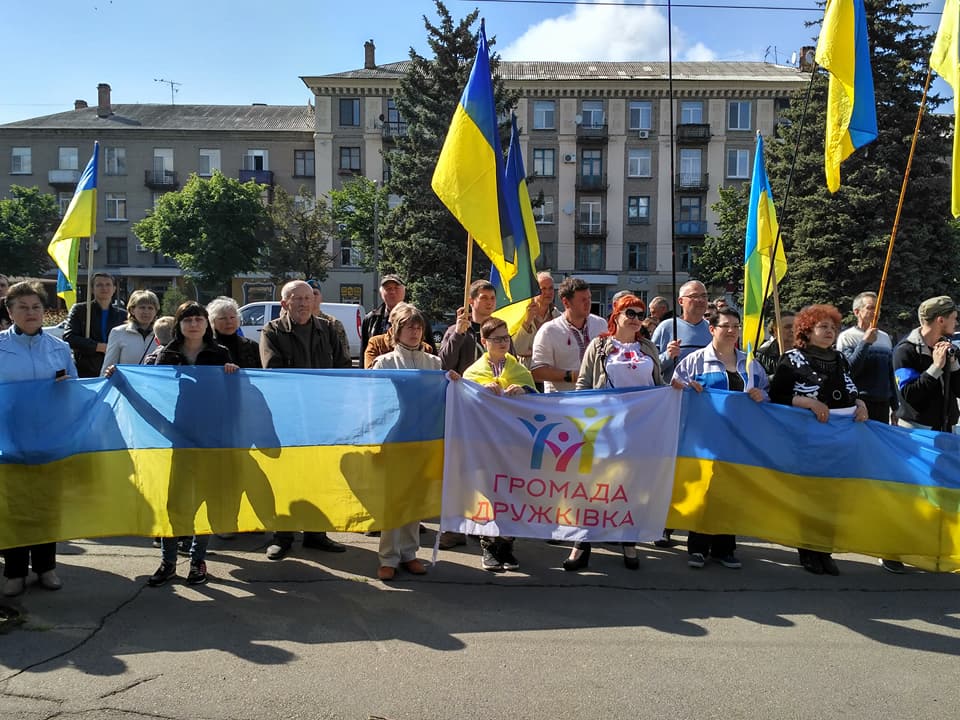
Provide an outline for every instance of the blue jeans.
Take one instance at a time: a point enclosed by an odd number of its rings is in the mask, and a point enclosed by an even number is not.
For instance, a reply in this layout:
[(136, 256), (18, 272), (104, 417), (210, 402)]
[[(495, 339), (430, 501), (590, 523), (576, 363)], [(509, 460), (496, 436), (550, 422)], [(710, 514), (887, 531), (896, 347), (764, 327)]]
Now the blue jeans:
[[(197, 536), (193, 536), (190, 551), (190, 559), (192, 565), (204, 561), (209, 540), (209, 535), (205, 535)], [(160, 538), (162, 559), (165, 563), (175, 564), (177, 560), (177, 549), (179, 538), (175, 537), (164, 537)]]

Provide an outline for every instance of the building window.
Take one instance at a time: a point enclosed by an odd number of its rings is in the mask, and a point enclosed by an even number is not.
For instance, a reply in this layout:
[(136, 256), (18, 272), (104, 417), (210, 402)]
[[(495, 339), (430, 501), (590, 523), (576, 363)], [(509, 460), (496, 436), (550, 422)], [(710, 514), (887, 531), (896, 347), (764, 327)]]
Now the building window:
[(340, 242), (340, 265), (344, 267), (355, 267), (360, 265), (361, 258), (359, 250), (353, 247), (353, 241), (350, 239), (342, 239)]
[(532, 209), (536, 224), (552, 224), (555, 222), (554, 213), (554, 196), (544, 196), (542, 204)]
[(751, 130), (751, 103), (748, 101), (730, 101), (728, 105), (728, 130)]
[(679, 222), (684, 223), (696, 223), (698, 224), (703, 222), (703, 202), (701, 197), (696, 196), (692, 197), (679, 197)]
[(127, 237), (107, 237), (107, 265), (116, 266), (128, 264), (128, 250)]
[(340, 126), (360, 126), (360, 99), (340, 99), (339, 103), (340, 115)]
[(78, 165), (79, 161), (78, 156), (78, 149), (75, 147), (60, 147), (58, 154), (58, 169), (63, 170), (78, 170)]
[(347, 171), (359, 172), (361, 168), (360, 155), (361, 147), (340, 147), (340, 170)]
[(648, 243), (636, 243), (632, 242), (627, 244), (627, 269), (631, 271), (648, 271), (648, 262), (647, 258), (648, 252)]
[(679, 182), (679, 188), (697, 188), (701, 187), (703, 180), (701, 171), (702, 169), (702, 154), (701, 149), (681, 148), (679, 152), (679, 169), (680, 173)]
[(107, 147), (104, 151), (104, 161), (105, 169), (104, 171), (106, 175), (126, 175), (125, 147)]
[(604, 110), (603, 101), (583, 101), (581, 108), (581, 126), (585, 128), (591, 128), (595, 129), (603, 127), (605, 123), (604, 118)]
[(541, 177), (554, 177), (556, 174), (555, 164), (556, 158), (556, 149), (535, 148), (533, 151), (533, 171), (536, 176)]
[(540, 130), (555, 129), (555, 101), (535, 101), (534, 106), (533, 129)]
[(248, 149), (247, 154), (242, 157), (242, 169), (248, 171), (269, 171), (268, 160), (268, 151), (260, 149)]
[(126, 203), (125, 193), (106, 193), (106, 219), (112, 221), (123, 221), (127, 220)]
[(212, 176), (214, 172), (221, 170), (221, 155), (219, 149), (199, 149), (198, 171), (198, 175), (205, 177)]
[(315, 152), (312, 150), (295, 150), (295, 163), (294, 176), (299, 177), (315, 177)]
[(11, 150), (11, 174), (32, 174), (32, 156), (30, 147), (13, 147)]
[(652, 152), (650, 149), (632, 148), (628, 152), (628, 168), (627, 173), (628, 177), (652, 177)]
[(627, 215), (627, 221), (628, 225), (632, 225), (649, 224), (650, 220), (649, 213), (649, 206), (650, 200), (649, 196), (628, 196)]
[(603, 242), (600, 240), (578, 240), (576, 244), (576, 269), (583, 271), (597, 271), (603, 269)]
[(59, 192), (57, 196), (60, 217), (65, 215), (73, 196), (73, 192)]
[(677, 247), (679, 271), (688, 272), (692, 271), (696, 256), (695, 247), (687, 243), (679, 243)]
[(749, 178), (749, 150), (745, 149), (727, 149), (727, 177), (735, 179), (745, 179)]
[(600, 234), (602, 231), (602, 224), (601, 201), (599, 198), (583, 198), (580, 203), (579, 224), (579, 232), (586, 234)]
[(602, 154), (602, 150), (583, 150), (581, 157), (581, 176), (584, 178), (598, 178), (602, 177), (603, 171)]
[(387, 99), (386, 126), (386, 134), (393, 136), (406, 136), (407, 132), (407, 127), (406, 123), (401, 116), (393, 98)]
[(700, 101), (681, 101), (680, 106), (680, 124), (703, 124), (703, 103)]
[(629, 129), (634, 130), (650, 130), (652, 127), (652, 103), (649, 101), (631, 101), (629, 107)]

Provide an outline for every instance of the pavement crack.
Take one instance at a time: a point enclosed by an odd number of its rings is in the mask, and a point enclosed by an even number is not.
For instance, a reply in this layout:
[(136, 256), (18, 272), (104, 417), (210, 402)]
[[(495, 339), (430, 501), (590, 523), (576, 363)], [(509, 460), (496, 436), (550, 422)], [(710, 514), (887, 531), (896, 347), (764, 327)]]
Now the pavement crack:
[(162, 676), (159, 674), (153, 675), (136, 680), (126, 685), (98, 696), (98, 699), (104, 699), (108, 697), (116, 696), (136, 687), (140, 685), (152, 681)]
[(73, 653), (95, 637), (104, 627), (107, 621), (140, 596), (146, 585), (141, 585), (130, 597), (102, 616), (93, 628), (90, 633), (67, 649), (48, 657), (30, 664), (0, 679), (0, 685), (28, 671)]

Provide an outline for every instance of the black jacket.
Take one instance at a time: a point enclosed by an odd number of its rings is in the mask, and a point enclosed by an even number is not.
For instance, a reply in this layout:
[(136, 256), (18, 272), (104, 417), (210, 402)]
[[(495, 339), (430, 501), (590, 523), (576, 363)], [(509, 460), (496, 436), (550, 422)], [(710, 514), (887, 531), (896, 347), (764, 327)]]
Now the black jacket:
[[(212, 341), (207, 341), (198, 355), (194, 364), (200, 366), (222, 366), (232, 361), (229, 351), (224, 347)], [(154, 365), (187, 365), (186, 358), (182, 351), (182, 341), (175, 340), (159, 350)]]
[(92, 301), (90, 337), (86, 337), (86, 311), (87, 303), (77, 303), (70, 310), (64, 332), (63, 338), (72, 348), (79, 377), (83, 378), (100, 376), (105, 353), (95, 351), (98, 343), (107, 343), (110, 331), (127, 321), (127, 313), (112, 305), (107, 309), (106, 334), (101, 333), (102, 325), (101, 319), (104, 312), (98, 303)]
[[(960, 416), (956, 399), (960, 396), (960, 372), (957, 368), (955, 360), (951, 359), (947, 366), (948, 370), (941, 373), (929, 371), (933, 363), (932, 353), (917, 328), (895, 346), (893, 353), (893, 365), (900, 401), (897, 417), (912, 423), (923, 425), (935, 430), (950, 432)], [(947, 397), (943, 397), (946, 389)]]
[(218, 335), (215, 331), (214, 341), (226, 348), (234, 362), (241, 368), (258, 369), (262, 368), (258, 344), (250, 339), (236, 334), (225, 336)]

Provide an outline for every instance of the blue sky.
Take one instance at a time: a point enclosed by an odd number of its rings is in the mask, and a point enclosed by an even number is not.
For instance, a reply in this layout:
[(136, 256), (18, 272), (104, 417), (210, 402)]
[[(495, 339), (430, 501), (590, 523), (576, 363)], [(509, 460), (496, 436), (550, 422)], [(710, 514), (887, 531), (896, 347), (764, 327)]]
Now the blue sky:
[[(181, 82), (174, 100), (180, 104), (305, 104), (311, 95), (298, 77), (331, 73), (363, 66), (363, 41), (374, 39), (378, 64), (405, 59), (410, 46), (427, 53), (422, 15), (436, 21), (432, 0), (324, 0), (257, 2), (250, 0), (168, 0), (159, 3), (136, 0), (49, 0), (45, 2), (9, 2), (4, 9), (4, 26), (23, 30), (5, 34), (5, 56), (23, 60), (14, 68), (7, 68), (0, 83), (0, 124), (72, 109), (74, 98), (95, 104), (97, 83), (110, 83), (114, 103), (170, 103), (170, 88), (156, 78)], [(666, 8), (640, 4), (445, 0), (455, 19), (478, 7), (505, 58), (520, 60), (657, 60), (666, 58)], [(760, 4), (781, 8), (773, 11), (673, 7), (674, 60), (764, 60), (786, 62), (802, 45), (813, 45), (815, 29), (803, 25), (822, 16), (812, 0), (728, 0), (728, 4)], [(928, 9), (939, 14), (944, 0), (934, 0)], [(919, 16), (920, 22), (938, 24), (938, 16)], [(704, 4), (723, 0), (692, 0)], [(800, 12), (785, 8), (811, 8)]]

